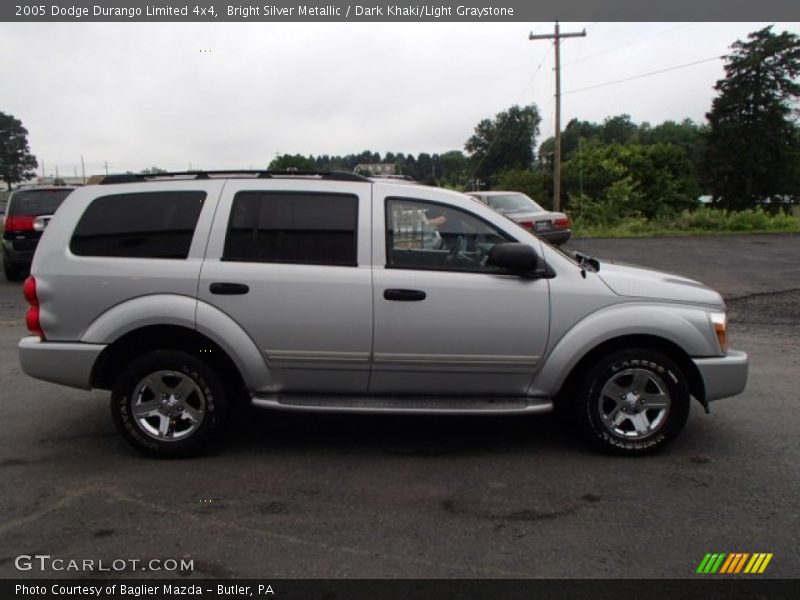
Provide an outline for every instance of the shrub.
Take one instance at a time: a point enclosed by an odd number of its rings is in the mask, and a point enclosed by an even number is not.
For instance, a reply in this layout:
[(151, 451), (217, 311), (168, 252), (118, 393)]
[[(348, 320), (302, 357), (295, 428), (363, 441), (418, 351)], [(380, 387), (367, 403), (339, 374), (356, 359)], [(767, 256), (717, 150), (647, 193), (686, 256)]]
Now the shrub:
[(674, 235), (686, 235), (695, 233), (736, 232), (800, 232), (800, 217), (784, 213), (771, 215), (760, 209), (733, 212), (704, 206), (694, 211), (684, 211), (678, 215), (664, 214), (650, 220), (641, 216), (615, 217), (607, 204), (595, 203), (585, 198), (576, 204), (583, 209), (579, 215), (573, 214), (575, 236), (602, 237), (630, 237)]

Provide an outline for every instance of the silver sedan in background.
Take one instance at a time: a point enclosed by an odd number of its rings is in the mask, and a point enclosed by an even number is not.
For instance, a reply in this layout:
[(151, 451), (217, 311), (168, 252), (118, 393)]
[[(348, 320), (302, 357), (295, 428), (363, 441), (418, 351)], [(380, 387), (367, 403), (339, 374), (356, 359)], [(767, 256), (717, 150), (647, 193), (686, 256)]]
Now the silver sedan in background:
[(511, 191), (476, 191), (467, 193), (527, 229), (549, 242), (560, 245), (568, 241), (571, 236), (571, 220), (565, 213), (546, 210), (525, 194)]

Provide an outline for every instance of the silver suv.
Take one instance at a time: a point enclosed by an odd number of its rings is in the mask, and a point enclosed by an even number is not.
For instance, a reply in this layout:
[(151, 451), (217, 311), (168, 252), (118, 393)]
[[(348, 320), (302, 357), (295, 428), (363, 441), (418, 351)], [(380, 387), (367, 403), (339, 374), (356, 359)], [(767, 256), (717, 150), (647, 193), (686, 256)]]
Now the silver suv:
[(18, 344), (23, 370), (33, 377), (78, 388), (110, 390), (113, 419), (122, 435), (136, 448), (152, 455), (175, 456), (197, 453), (221, 432), (234, 405), (240, 401), (275, 410), (486, 415), (564, 412), (600, 448), (623, 454), (644, 454), (666, 445), (686, 423), (692, 395), (707, 409), (711, 401), (742, 392), (747, 378), (747, 356), (728, 348), (725, 309), (721, 296), (696, 281), (639, 268), (620, 266), (562, 252), (485, 205), (457, 192), (406, 183), (378, 182), (347, 173), (210, 172), (145, 176), (117, 176), (72, 192), (43, 234), (23, 291), (30, 305), (26, 322), (32, 334)]

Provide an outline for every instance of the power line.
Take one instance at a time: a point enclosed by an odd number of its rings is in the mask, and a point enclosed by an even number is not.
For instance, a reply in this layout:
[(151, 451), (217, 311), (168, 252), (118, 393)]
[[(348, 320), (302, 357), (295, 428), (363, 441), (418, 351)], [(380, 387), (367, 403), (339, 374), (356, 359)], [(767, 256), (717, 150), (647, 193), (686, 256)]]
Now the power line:
[[(713, 21), (722, 14), (753, 4), (757, 0), (742, 0), (741, 2), (735, 3), (728, 3), (721, 8), (704, 16), (700, 21), (679, 23), (674, 26), (661, 31), (638, 38), (629, 43), (613, 47), (574, 61), (566, 66), (572, 65), (591, 60), (595, 58), (606, 54), (615, 52), (654, 38), (688, 27), (697, 25), (702, 21), (708, 22)], [(609, 21), (613, 19), (605, 19)]]
[[(499, 138), (500, 134), (503, 130), (510, 119), (510, 114), (507, 114), (506, 118), (496, 132), (485, 153), (471, 174), (466, 183), (474, 179), (480, 168), (488, 156), (491, 150)], [(550, 46), (543, 56), (541, 60), (522, 92), (520, 96), (522, 98), (527, 90), (533, 82), (538, 74), (553, 47)]]
[(649, 72), (621, 79), (601, 83), (594, 85), (563, 92), (563, 95), (572, 94), (617, 84), (651, 76), (676, 70), (693, 66), (700, 64), (722, 59), (725, 56), (716, 56), (705, 59)]
[(624, 49), (636, 45), (640, 43), (687, 27), (696, 25), (698, 23), (680, 23), (680, 24), (655, 33), (638, 38), (629, 43), (613, 47), (582, 58), (579, 58), (574, 61), (570, 62), (567, 66), (573, 65), (588, 61), (598, 57)]
[(521, 95), (524, 95), (527, 90), (533, 82), (553, 48), (552, 44), (547, 50), (541, 60), (525, 87), (524, 87)]

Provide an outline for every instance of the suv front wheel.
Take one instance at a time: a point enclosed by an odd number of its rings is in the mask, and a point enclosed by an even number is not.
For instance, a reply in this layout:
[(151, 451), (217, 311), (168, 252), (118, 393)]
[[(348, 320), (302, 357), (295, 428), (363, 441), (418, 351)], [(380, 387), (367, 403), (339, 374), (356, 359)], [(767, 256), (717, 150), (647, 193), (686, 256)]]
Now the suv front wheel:
[(227, 421), (228, 411), (226, 393), (216, 373), (202, 361), (182, 351), (153, 351), (142, 356), (130, 363), (117, 378), (112, 391), (111, 406), (114, 423), (126, 440), (138, 450), (149, 455), (165, 457), (180, 457), (198, 454), (219, 434)]
[(667, 356), (655, 350), (642, 348), (619, 351), (603, 359), (588, 372), (579, 385), (576, 406), (579, 423), (590, 441), (602, 449), (618, 454), (635, 455), (651, 453), (663, 447), (675, 438), (685, 425), (689, 414), (690, 394), (685, 377), (678, 365)]

